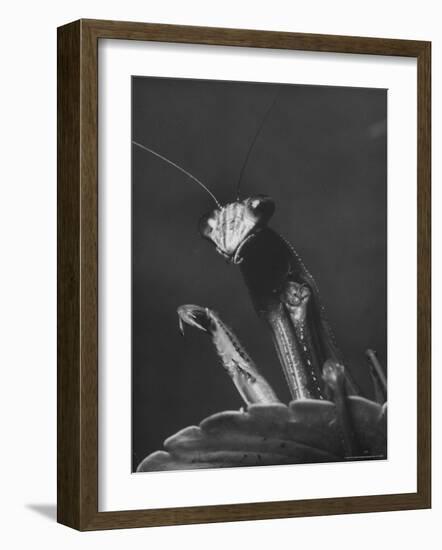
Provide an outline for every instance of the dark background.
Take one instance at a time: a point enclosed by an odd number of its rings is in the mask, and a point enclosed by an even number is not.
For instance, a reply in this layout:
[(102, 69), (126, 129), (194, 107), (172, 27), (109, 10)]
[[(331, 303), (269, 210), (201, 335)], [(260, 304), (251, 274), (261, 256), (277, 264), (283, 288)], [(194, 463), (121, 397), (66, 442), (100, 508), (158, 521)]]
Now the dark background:
[[(316, 279), (333, 329), (349, 370), (368, 397), (372, 397), (364, 353), (369, 346), (377, 350), (382, 364), (386, 367), (386, 253), (386, 182), (386, 135), (387, 91), (376, 89), (289, 85), (140, 77), (133, 77), (133, 139), (153, 149), (185, 168), (206, 184), (223, 204), (235, 200), (236, 183), (249, 145), (278, 89), (278, 96), (253, 149), (242, 181), (242, 197), (260, 192), (272, 196), (277, 209), (269, 225), (286, 237), (295, 247)], [(200, 217), (215, 206), (211, 198), (184, 174), (143, 150), (133, 146), (133, 469), (148, 454), (162, 447), (163, 440), (180, 429), (199, 422), (214, 412), (242, 407), (242, 401), (217, 359), (208, 336), (189, 327), (184, 338), (179, 334), (176, 307), (190, 302), (215, 309), (232, 328), (283, 401), (291, 400), (268, 331), (255, 314), (238, 268), (225, 262), (210, 243), (201, 239), (196, 228)]]

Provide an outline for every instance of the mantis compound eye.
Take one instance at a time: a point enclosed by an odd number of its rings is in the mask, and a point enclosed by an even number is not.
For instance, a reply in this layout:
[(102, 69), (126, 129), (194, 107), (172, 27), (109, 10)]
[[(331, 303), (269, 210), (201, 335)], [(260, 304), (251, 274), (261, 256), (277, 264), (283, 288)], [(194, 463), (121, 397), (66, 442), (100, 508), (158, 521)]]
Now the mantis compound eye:
[(202, 236), (206, 238), (210, 238), (211, 235), (217, 224), (216, 220), (212, 213), (211, 213), (202, 217), (199, 222), (199, 231)]
[(266, 223), (272, 216), (275, 210), (275, 204), (273, 200), (269, 197), (264, 195), (256, 195), (248, 199), (247, 205), (249, 209), (258, 220), (262, 223)]

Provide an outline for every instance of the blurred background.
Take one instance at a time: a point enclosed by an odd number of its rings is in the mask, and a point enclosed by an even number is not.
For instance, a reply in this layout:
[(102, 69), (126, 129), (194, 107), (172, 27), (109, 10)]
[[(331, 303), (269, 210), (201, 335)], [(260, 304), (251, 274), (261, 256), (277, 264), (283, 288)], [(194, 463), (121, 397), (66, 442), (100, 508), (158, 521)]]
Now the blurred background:
[[(387, 141), (386, 137), (387, 90), (353, 88), (133, 77), (132, 138), (175, 162), (204, 182), (223, 204), (235, 200), (239, 174), (250, 145), (270, 104), (278, 95), (248, 160), (241, 187), (241, 197), (261, 193), (272, 196), (277, 209), (269, 225), (291, 242), (315, 277), (331, 324), (349, 370), (367, 397), (373, 397), (364, 352), (369, 347), (376, 349), (382, 365), (386, 368), (387, 318)], [(210, 196), (182, 173), (146, 151), (133, 146), (133, 355), (132, 374), (133, 400), (133, 470), (147, 454), (161, 448), (165, 438), (215, 412), (242, 407), (242, 401), (218, 361), (208, 336), (188, 327), (184, 338), (178, 331), (177, 307), (188, 302), (215, 309), (239, 338), (283, 401), (291, 400), (268, 331), (255, 313), (238, 268), (225, 262), (210, 244), (199, 236), (197, 228), (200, 217), (215, 206)]]

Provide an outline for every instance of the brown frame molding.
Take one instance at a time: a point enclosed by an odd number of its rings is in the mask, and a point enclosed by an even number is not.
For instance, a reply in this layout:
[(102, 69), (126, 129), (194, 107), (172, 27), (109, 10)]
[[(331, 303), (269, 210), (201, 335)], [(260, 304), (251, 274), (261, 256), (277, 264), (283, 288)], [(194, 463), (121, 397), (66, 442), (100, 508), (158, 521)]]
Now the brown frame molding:
[[(431, 223), (430, 212), (431, 188), (431, 42), (418, 41), (199, 27), (96, 20), (80, 20), (58, 28), (58, 411), (58, 522), (80, 530), (90, 530), (262, 519), (429, 508), (431, 504), (431, 288), (430, 255)], [(98, 214), (97, 173), (98, 139), (97, 115), (98, 103), (98, 40), (102, 38), (330, 52), (415, 57), (418, 65), (418, 336), (418, 424), (417, 493), (239, 504), (128, 511), (98, 512), (98, 267), (97, 220)]]

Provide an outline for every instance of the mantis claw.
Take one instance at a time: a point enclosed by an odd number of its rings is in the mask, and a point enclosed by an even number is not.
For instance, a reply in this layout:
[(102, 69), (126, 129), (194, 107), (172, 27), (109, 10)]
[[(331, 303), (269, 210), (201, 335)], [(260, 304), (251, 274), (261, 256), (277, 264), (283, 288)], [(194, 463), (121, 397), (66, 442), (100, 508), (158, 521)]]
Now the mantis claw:
[(179, 320), (179, 325), (180, 331), (184, 336), (184, 324), (186, 324), (194, 327), (205, 332), (209, 332), (209, 326), (211, 321), (210, 317), (206, 312), (207, 308), (201, 308), (200, 306), (190, 305), (183, 305), (178, 308), (177, 312)]

